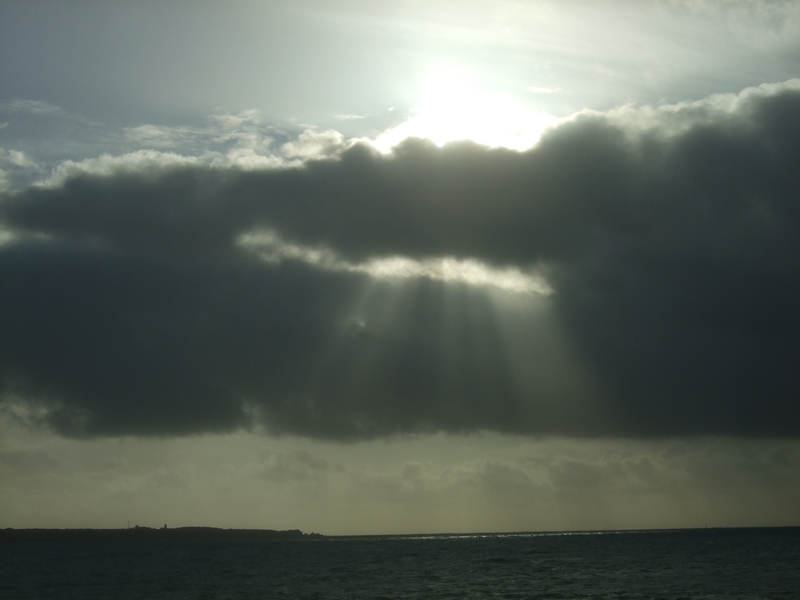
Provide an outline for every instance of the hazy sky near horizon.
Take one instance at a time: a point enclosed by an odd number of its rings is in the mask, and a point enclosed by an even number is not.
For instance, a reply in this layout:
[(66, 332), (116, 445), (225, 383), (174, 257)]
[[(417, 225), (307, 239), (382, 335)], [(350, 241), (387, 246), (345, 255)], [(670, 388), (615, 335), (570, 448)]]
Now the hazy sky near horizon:
[(800, 3), (755, 1), (543, 2), (62, 2), (0, 1), (0, 527), (114, 527), (126, 524), (293, 528), (332, 534), (762, 525), (800, 525), (800, 154)]

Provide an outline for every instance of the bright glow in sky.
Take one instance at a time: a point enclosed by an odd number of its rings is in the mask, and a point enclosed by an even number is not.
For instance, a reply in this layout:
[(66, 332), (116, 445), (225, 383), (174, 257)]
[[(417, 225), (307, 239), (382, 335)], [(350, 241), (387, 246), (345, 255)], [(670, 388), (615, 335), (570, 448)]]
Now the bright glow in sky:
[(440, 146), (452, 141), (469, 140), (491, 147), (504, 147), (517, 150), (524, 150), (533, 146), (546, 128), (554, 125), (558, 122), (557, 118), (522, 103), (510, 95), (476, 88), (463, 71), (455, 68), (443, 68), (432, 72), (426, 77), (422, 89), (423, 105), (413, 111), (409, 119), (379, 135), (372, 144), (381, 150), (387, 151), (404, 139), (411, 137), (427, 138)]

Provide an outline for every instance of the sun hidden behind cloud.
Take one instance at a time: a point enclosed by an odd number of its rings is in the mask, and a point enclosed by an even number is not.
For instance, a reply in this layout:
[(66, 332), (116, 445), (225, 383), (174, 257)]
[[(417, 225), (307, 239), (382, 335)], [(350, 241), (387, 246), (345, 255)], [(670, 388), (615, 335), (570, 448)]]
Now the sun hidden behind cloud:
[(440, 147), (448, 142), (468, 140), (490, 147), (503, 147), (516, 150), (526, 150), (537, 142), (544, 130), (558, 122), (558, 118), (523, 104), (515, 98), (507, 94), (481, 89), (473, 85), (466, 73), (453, 67), (431, 71), (422, 84), (422, 105), (414, 110), (410, 118), (398, 126), (384, 132), (372, 143), (381, 150), (386, 151), (408, 137), (428, 138)]

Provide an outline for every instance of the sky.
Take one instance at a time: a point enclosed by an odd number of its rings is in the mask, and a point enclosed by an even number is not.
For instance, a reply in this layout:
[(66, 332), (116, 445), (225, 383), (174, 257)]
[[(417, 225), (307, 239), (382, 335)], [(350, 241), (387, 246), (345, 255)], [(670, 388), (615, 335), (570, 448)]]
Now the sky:
[(213, 526), (362, 534), (800, 525), (800, 3), (773, 1), (473, 1), (125, 2), (0, 0), (0, 527)]

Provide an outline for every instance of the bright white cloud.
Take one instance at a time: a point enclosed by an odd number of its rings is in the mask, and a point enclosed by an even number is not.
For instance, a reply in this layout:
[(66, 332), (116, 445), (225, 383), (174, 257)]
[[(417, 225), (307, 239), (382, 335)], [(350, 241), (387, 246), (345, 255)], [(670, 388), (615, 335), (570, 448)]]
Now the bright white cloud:
[(492, 287), (513, 293), (547, 295), (552, 294), (552, 289), (543, 276), (534, 272), (526, 273), (516, 268), (494, 268), (478, 260), (461, 260), (450, 257), (437, 257), (420, 260), (397, 256), (375, 258), (359, 263), (348, 262), (329, 248), (304, 246), (286, 242), (276, 231), (261, 230), (245, 233), (238, 238), (237, 245), (256, 254), (263, 260), (272, 264), (278, 264), (285, 260), (296, 260), (321, 268), (333, 271), (365, 273), (377, 279), (394, 280), (417, 278), (426, 278), (481, 287)]
[(35, 167), (36, 166), (35, 162), (25, 155), (25, 153), (20, 151), (14, 150), (8, 150), (8, 161), (14, 165), (25, 168)]
[(0, 110), (12, 112), (19, 112), (32, 114), (65, 116), (66, 112), (60, 107), (48, 102), (39, 100), (31, 100), (16, 99), (0, 104)]
[(284, 155), (289, 157), (308, 158), (322, 157), (332, 155), (344, 149), (345, 147), (345, 138), (340, 132), (333, 130), (318, 131), (314, 129), (308, 129), (302, 133), (296, 139), (286, 143), (282, 146), (281, 150)]
[(195, 133), (191, 130), (182, 128), (168, 127), (162, 127), (149, 124), (123, 128), (124, 135), (125, 139), (140, 145), (150, 147), (174, 147), (180, 144), (181, 141)]
[(63, 162), (55, 169), (50, 177), (38, 185), (42, 187), (59, 187), (69, 178), (83, 174), (99, 176), (106, 176), (122, 173), (162, 173), (177, 167), (202, 164), (201, 158), (195, 157), (189, 157), (174, 153), (161, 152), (154, 150), (141, 150), (117, 156), (106, 154), (93, 158), (81, 161), (68, 160)]
[(703, 123), (712, 123), (745, 110), (754, 100), (767, 97), (779, 92), (800, 89), (800, 79), (794, 79), (778, 83), (767, 83), (745, 89), (737, 93), (716, 94), (697, 101), (689, 101), (670, 104), (638, 106), (634, 104), (627, 104), (602, 113), (591, 110), (582, 111), (564, 120), (579, 118), (583, 115), (603, 115), (622, 129), (639, 136), (645, 131), (664, 137), (679, 135), (691, 128)]

